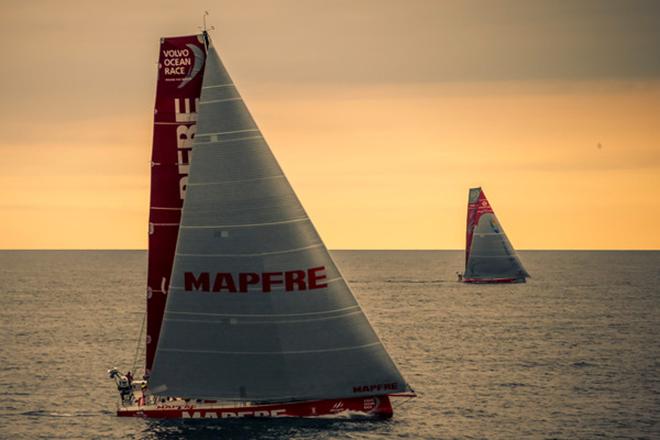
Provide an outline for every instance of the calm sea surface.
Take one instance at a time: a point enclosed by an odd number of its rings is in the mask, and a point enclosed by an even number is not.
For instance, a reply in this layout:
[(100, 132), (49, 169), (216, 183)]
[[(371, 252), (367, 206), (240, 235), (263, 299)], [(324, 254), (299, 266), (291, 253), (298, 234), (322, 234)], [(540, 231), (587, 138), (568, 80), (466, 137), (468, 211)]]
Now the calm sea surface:
[(396, 400), (395, 417), (388, 421), (320, 420), (266, 420), (165, 422), (115, 418), (114, 411), (117, 399), (115, 385), (106, 378), (106, 370), (114, 365), (122, 369), (131, 366), (144, 308), (146, 252), (138, 251), (2, 251), (0, 261), (0, 438), (144, 438), (148, 439), (207, 438), (328, 439), (425, 438), (492, 439), (660, 438), (660, 252), (521, 252), (521, 259), (534, 278), (524, 285), (466, 285), (455, 282), (455, 271), (462, 269), (462, 251), (335, 251), (333, 255), (403, 374), (419, 394), (418, 400)]

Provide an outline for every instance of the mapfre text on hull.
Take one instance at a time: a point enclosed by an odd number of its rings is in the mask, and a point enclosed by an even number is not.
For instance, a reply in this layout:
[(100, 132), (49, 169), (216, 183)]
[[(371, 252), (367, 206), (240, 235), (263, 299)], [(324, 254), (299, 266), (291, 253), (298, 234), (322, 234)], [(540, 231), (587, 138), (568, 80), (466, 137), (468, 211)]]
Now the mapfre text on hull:
[(167, 400), (158, 404), (146, 405), (122, 406), (117, 411), (117, 415), (123, 417), (133, 417), (167, 419), (224, 419), (247, 418), (298, 418), (321, 417), (349, 417), (390, 418), (394, 413), (388, 396), (377, 397), (366, 397), (271, 404), (254, 404), (238, 406), (220, 405), (215, 402), (196, 401), (180, 399)]

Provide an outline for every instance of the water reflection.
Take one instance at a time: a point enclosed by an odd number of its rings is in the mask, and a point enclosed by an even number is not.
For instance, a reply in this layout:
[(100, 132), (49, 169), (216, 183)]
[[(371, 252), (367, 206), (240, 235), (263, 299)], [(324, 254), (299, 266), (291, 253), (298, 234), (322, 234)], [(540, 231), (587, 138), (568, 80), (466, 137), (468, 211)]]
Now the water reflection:
[(386, 435), (390, 433), (392, 425), (392, 420), (339, 419), (260, 419), (224, 420), (145, 420), (144, 428), (138, 437), (146, 439), (171, 440), (186, 438), (202, 439), (235, 438), (284, 439), (295, 438), (326, 439), (352, 436), (358, 433), (368, 433), (377, 429), (379, 435)]

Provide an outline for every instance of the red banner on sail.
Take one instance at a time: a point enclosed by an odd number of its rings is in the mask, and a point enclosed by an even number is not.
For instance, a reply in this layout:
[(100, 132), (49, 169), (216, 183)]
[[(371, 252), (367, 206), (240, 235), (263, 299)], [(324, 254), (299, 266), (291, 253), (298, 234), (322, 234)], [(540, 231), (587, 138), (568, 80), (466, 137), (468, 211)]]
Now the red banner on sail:
[(158, 67), (158, 76), (155, 108), (151, 173), (151, 192), (150, 199), (148, 277), (147, 298), (146, 367), (148, 373), (152, 366), (159, 337), (174, 256), (186, 187), (194, 135), (196, 130), (197, 112), (206, 55), (203, 35), (194, 35), (161, 39)]

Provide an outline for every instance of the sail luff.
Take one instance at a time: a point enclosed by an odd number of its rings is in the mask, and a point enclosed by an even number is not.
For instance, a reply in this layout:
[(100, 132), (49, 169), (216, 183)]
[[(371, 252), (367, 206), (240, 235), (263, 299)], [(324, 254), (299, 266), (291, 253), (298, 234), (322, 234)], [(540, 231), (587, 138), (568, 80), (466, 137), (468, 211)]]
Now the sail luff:
[(199, 125), (193, 148), (194, 152), (163, 327), (150, 384), (153, 391), (162, 395), (228, 400), (255, 401), (303, 400), (390, 394), (405, 391), (407, 386), (341, 275), (213, 48), (210, 44), (200, 103)]

